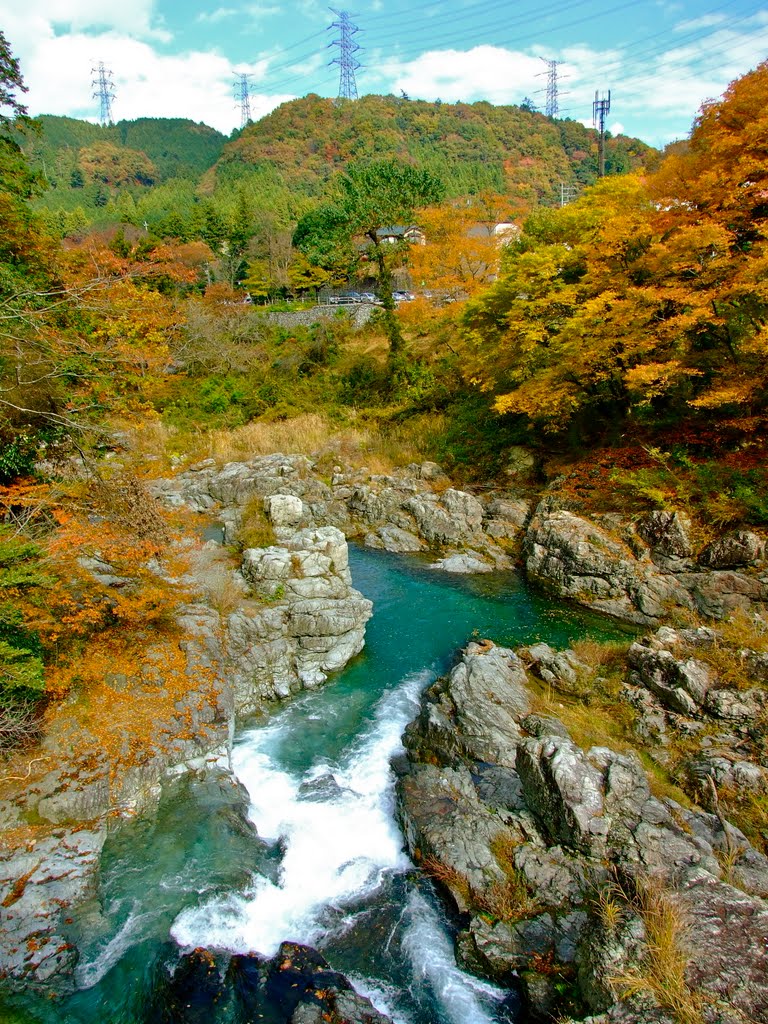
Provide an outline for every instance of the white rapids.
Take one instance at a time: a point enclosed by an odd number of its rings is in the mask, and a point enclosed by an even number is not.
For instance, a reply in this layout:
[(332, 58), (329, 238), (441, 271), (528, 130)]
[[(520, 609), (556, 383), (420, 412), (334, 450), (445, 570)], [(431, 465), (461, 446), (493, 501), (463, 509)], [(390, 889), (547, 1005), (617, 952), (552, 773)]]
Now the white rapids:
[[(390, 768), (390, 757), (402, 751), (401, 734), (417, 710), (419, 693), (435, 676), (426, 671), (410, 676), (380, 699), (372, 722), (335, 766), (322, 760), (302, 775), (291, 774), (279, 765), (274, 754), (285, 741), (292, 724), (278, 713), (270, 726), (249, 731), (235, 747), (232, 768), (250, 796), (249, 815), (261, 839), (280, 842), (283, 854), (277, 881), (257, 875), (246, 891), (217, 897), (180, 913), (171, 929), (172, 938), (183, 948), (200, 947), (273, 956), (285, 940), (316, 946), (328, 929), (328, 911), (339, 911), (373, 894), (387, 877), (414, 867), (403, 849), (403, 839), (395, 819), (394, 778)], [(451, 941), (439, 916), (417, 892), (412, 894), (405, 912), (403, 948), (411, 962), (414, 985), (429, 985), (446, 1024), (489, 1024), (503, 993), (456, 968)], [(400, 1024), (410, 1024), (391, 1002), (392, 992), (377, 1001), (376, 992), (384, 995), (375, 978), (362, 979), (375, 1003)]]

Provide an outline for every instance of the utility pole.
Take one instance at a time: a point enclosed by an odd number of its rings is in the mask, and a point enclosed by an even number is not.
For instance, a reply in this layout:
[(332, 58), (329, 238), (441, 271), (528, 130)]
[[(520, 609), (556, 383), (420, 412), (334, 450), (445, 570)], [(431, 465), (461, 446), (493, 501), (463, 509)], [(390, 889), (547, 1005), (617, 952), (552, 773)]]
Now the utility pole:
[(541, 57), (540, 59), (547, 65), (547, 80), (546, 93), (545, 112), (546, 116), (551, 117), (557, 116), (559, 110), (558, 101), (558, 77), (557, 68), (564, 61), (552, 60)]
[(251, 121), (250, 100), (249, 75), (245, 73), (239, 73), (236, 78), (235, 85), (235, 98), (239, 103), (241, 115), (241, 122), (240, 127), (243, 128)]
[(571, 202), (575, 200), (578, 194), (578, 186), (574, 184), (568, 184), (564, 182), (560, 182), (560, 206), (561, 208), (567, 205)]
[(329, 45), (339, 47), (339, 54), (329, 64), (338, 64), (340, 69), (339, 99), (358, 99), (355, 72), (362, 66), (355, 56), (362, 48), (353, 39), (359, 30), (358, 26), (352, 23), (349, 12), (328, 8), (339, 18), (329, 27), (339, 29), (339, 38), (333, 40)]
[(115, 95), (112, 79), (112, 73), (101, 61), (96, 68), (92, 68), (92, 74), (96, 76), (92, 80), (93, 91), (91, 96), (100, 101), (100, 116), (99, 121), (102, 127), (113, 123), (112, 110), (112, 105)]
[(599, 177), (605, 176), (605, 123), (610, 110), (611, 100), (611, 93), (609, 89), (607, 99), (604, 94), (601, 98), (596, 89), (593, 105), (593, 124), (599, 133), (599, 149), (598, 172)]

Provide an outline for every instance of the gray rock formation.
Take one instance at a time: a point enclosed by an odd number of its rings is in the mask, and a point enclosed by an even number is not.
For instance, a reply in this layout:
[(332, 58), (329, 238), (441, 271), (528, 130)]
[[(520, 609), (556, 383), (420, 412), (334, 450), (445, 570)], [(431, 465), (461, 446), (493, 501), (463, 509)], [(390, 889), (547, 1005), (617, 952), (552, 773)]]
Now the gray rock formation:
[(302, 688), (312, 688), (324, 682), (330, 672), (340, 669), (363, 648), (365, 624), (372, 613), (372, 604), (351, 586), (347, 544), (342, 533), (334, 527), (301, 530), (284, 536), (282, 545), (244, 551), (242, 573), (255, 594), (271, 603), (268, 608), (250, 611), (238, 610), (229, 617), (227, 650), (234, 672), (232, 679), (237, 710), (255, 709), (266, 700), (285, 697)]
[(652, 512), (634, 527), (617, 517), (604, 517), (602, 525), (555, 505), (549, 497), (539, 504), (524, 536), (523, 552), (528, 577), (549, 590), (595, 610), (640, 625), (658, 625), (674, 608), (692, 609), (717, 619), (768, 599), (768, 581), (758, 574), (734, 571), (730, 566), (759, 563), (764, 549), (761, 540), (752, 534), (736, 534), (706, 549), (701, 558), (702, 566), (712, 566), (708, 572), (693, 563), (688, 521), (678, 513)]
[[(169, 505), (185, 505), (200, 512), (216, 512), (225, 524), (226, 540), (233, 541), (245, 505), (254, 498), (264, 498), (265, 508), (276, 529), (334, 525), (350, 536), (359, 536), (367, 546), (395, 552), (417, 552), (427, 548), (444, 551), (448, 558), (446, 571), (482, 572), (492, 568), (506, 568), (511, 564), (503, 547), (517, 543), (530, 510), (525, 500), (507, 496), (483, 501), (468, 492), (447, 486), (448, 480), (438, 465), (428, 462), (412, 464), (389, 475), (335, 468), (330, 485), (320, 479), (311, 461), (303, 456), (270, 455), (218, 468), (210, 459), (171, 479), (153, 483), (153, 493)], [(454, 555), (464, 556), (464, 562), (451, 560)], [(302, 500), (301, 516), (294, 499)]]
[[(768, 881), (768, 862), (739, 831), (715, 816), (654, 797), (638, 757), (604, 748), (580, 749), (558, 720), (532, 711), (533, 698), (524, 663), (515, 653), (486, 644), (472, 643), (451, 672), (425, 693), (418, 717), (405, 732), (408, 767), (400, 770), (398, 806), (409, 849), (448, 893), (469, 922), (457, 940), (459, 955), (467, 966), (509, 984), (519, 974), (533, 1015), (567, 1011), (569, 1003), (557, 1000), (550, 976), (576, 977), (584, 1009), (607, 1014), (605, 1020), (666, 1021), (664, 1000), (640, 984), (634, 996), (617, 1000), (616, 976), (642, 972), (648, 954), (649, 915), (668, 911), (691, 926), (678, 937), (687, 962), (685, 981), (695, 996), (722, 1016), (704, 1016), (706, 1021), (746, 1019), (768, 1022), (768, 906), (762, 898)], [(696, 693), (699, 703), (708, 696), (709, 673), (683, 659), (674, 670), (664, 658), (659, 665), (634, 649), (633, 663), (655, 679), (663, 670), (665, 693)], [(567, 686), (574, 661), (540, 644), (522, 653), (540, 672), (557, 670)], [(601, 900), (615, 903), (615, 915), (609, 916)]]

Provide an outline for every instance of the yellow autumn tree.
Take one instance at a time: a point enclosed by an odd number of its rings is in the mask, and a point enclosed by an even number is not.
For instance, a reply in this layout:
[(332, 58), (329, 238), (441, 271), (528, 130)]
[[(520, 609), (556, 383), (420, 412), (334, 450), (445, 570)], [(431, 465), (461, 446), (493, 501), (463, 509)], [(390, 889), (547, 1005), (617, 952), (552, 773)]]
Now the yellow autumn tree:
[(768, 134), (768, 65), (763, 65), (731, 86), (721, 101), (704, 106), (686, 150), (674, 152), (653, 178), (626, 177), (604, 179), (568, 208), (535, 213), (526, 223), (522, 238), (505, 252), (499, 282), (468, 306), (465, 324), (475, 357), (474, 376), (495, 392), (498, 412), (522, 415), (544, 432), (557, 433), (580, 424), (585, 430), (634, 417), (678, 418), (697, 408), (745, 411), (760, 410), (768, 390), (766, 327), (768, 323), (768, 254), (764, 236), (768, 205), (768, 154), (760, 141)]
[(474, 197), (444, 205), (431, 207), (419, 212), (418, 222), (425, 239), (424, 244), (411, 246), (409, 256), (412, 278), (422, 287), (434, 292), (437, 297), (458, 300), (472, 296), (495, 279), (498, 271), (501, 249), (508, 236), (495, 234), (496, 216), (503, 216), (501, 209), (492, 213), (492, 219), (488, 220), (489, 206)]

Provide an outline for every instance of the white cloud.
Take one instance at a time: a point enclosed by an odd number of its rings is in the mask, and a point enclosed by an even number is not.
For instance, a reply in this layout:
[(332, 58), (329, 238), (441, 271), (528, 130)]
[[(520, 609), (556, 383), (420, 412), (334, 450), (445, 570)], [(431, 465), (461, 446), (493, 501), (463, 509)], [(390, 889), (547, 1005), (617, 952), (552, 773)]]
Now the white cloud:
[(515, 103), (522, 99), (523, 94), (541, 85), (537, 78), (543, 66), (538, 57), (493, 46), (481, 45), (466, 51), (452, 49), (427, 51), (411, 62), (387, 61), (380, 65), (380, 74), (373, 77), (382, 77), (389, 81), (393, 92), (405, 91), (410, 96), (428, 99), (438, 98), (450, 102), (485, 99), (493, 103)]
[(245, 13), (253, 19), (257, 21), (267, 17), (273, 16), (282, 13), (282, 8), (278, 5), (273, 4), (271, 5), (255, 3), (257, 4), (249, 4), (245, 9)]
[[(235, 68), (224, 56), (216, 53), (192, 52), (174, 55), (160, 55), (147, 43), (112, 33), (95, 38), (81, 33), (42, 40), (24, 73), (30, 90), (27, 99), (30, 113), (62, 114), (94, 119), (98, 112), (98, 103), (93, 99), (90, 70), (96, 57), (112, 70), (115, 92), (113, 115), (116, 120), (142, 117), (185, 117), (206, 123), (227, 134), (239, 123), (239, 110), (233, 91)], [(261, 92), (250, 96), (251, 113), (255, 120), (292, 96)], [(266, 63), (236, 65), (241, 72), (263, 80)], [(56, 68), (55, 76), (50, 75), (50, 68)]]
[(214, 24), (239, 15), (240, 13), (239, 9), (235, 8), (219, 7), (210, 12), (206, 11), (199, 12), (195, 19), (196, 22), (203, 23)]
[(674, 31), (679, 32), (696, 30), (700, 28), (707, 28), (722, 24), (726, 22), (726, 17), (721, 14), (708, 14), (697, 18), (681, 21), (674, 26)]
[(3, 15), (3, 29), (13, 48), (18, 52), (27, 51), (33, 43), (37, 32), (42, 31), (46, 35), (60, 35), (66, 33), (94, 30), (99, 32), (113, 31), (139, 38), (153, 39), (167, 42), (171, 38), (155, 12), (155, 0), (131, 0), (127, 2), (106, 3), (101, 0), (26, 0), (13, 11), (6, 10)]

